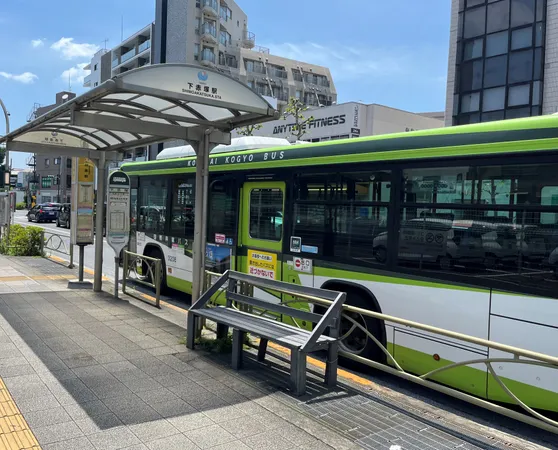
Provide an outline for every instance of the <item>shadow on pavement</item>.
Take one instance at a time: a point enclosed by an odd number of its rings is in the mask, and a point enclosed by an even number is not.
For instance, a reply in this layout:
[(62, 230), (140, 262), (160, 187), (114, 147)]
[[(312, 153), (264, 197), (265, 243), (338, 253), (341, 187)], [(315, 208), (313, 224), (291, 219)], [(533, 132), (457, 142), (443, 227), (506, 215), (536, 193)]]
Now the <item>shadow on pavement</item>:
[[(45, 414), (61, 405), (73, 420), (90, 418), (94, 427), (103, 430), (122, 425), (138, 425), (165, 418), (182, 431), (188, 428), (188, 419), (203, 420), (195, 413), (204, 412), (205, 416), (234, 414), (241, 410), (251, 408), (250, 401), (267, 395), (231, 375), (230, 369), (211, 364), (199, 356), (204, 353), (189, 351), (180, 341), (185, 334), (185, 329), (165, 319), (122, 300), (115, 300), (110, 294), (85, 291), (0, 294), (0, 325), (16, 345), (8, 359), (5, 352), (0, 360), (0, 372), (23, 413), (45, 409)], [(17, 365), (25, 375), (7, 376), (17, 374)]]

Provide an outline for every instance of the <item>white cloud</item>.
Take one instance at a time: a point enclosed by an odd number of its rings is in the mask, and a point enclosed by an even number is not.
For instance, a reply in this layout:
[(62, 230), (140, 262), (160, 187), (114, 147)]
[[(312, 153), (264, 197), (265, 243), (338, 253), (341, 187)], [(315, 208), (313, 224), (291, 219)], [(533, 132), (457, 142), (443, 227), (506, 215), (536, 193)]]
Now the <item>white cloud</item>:
[(90, 74), (91, 70), (84, 70), (84, 68), (89, 63), (81, 63), (67, 70), (62, 73), (61, 78), (67, 83), (69, 79), (73, 83), (83, 84), (85, 77)]
[(60, 52), (65, 59), (83, 58), (85, 57), (90, 58), (101, 48), (95, 44), (81, 43), (75, 43), (73, 38), (66, 38), (64, 37), (59, 40), (51, 45), (51, 49)]
[[(312, 42), (297, 44), (287, 42), (283, 43), (266, 45), (273, 54), (303, 62), (324, 66), (330, 69), (335, 82), (340, 82), (388, 79), (412, 76), (435, 79), (440, 77), (434, 72), (438, 70), (423, 62), (439, 58), (440, 50), (432, 48), (407, 48), (403, 47), (383, 48), (358, 47), (333, 44), (323, 45)], [(447, 70), (446, 63), (442, 65), (443, 73)]]
[(15, 74), (4, 72), (0, 72), (0, 76), (5, 78), (9, 80), (11, 80), (25, 84), (30, 84), (34, 83), (34, 81), (38, 79), (38, 76), (30, 72), (26, 72), (19, 74)]
[(33, 48), (39, 48), (44, 46), (44, 43), (45, 39), (36, 39), (31, 41), (31, 44)]

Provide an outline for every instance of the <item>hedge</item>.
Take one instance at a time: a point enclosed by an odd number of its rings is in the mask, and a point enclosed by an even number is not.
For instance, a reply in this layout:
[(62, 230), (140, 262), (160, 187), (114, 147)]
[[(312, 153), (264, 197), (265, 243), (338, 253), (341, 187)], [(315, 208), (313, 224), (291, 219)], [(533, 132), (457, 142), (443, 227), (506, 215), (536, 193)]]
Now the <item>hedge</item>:
[(5, 234), (0, 241), (0, 253), (3, 254), (13, 256), (42, 256), (42, 240), (44, 239), (43, 231), (41, 228), (32, 226), (26, 227), (16, 224), (15, 224), (10, 227), (9, 237)]

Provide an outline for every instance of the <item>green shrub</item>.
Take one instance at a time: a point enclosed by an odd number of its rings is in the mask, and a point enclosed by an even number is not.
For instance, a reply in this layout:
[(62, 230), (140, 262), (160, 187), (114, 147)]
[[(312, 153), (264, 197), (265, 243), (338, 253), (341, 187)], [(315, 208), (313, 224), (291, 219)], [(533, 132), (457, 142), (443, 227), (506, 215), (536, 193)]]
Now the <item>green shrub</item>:
[(17, 203), (16, 204), (16, 210), (22, 210), (26, 208), (26, 203), (24, 202), (19, 202)]
[(0, 253), (12, 256), (41, 256), (42, 247), (43, 231), (41, 228), (32, 226), (28, 227), (16, 224), (11, 226), (9, 236), (5, 235), (2, 238), (0, 242)]

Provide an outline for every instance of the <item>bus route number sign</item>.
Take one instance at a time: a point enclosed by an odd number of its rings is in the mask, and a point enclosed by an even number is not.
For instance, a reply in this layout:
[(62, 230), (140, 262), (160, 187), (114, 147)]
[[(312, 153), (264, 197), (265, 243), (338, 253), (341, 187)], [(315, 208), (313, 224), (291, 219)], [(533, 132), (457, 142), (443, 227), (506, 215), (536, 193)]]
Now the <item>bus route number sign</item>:
[(276, 279), (277, 267), (277, 256), (276, 254), (259, 251), (249, 250), (248, 253), (248, 273), (251, 275), (262, 278), (271, 279)]

